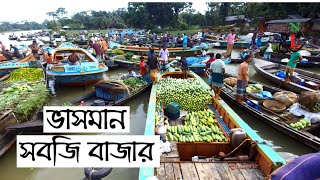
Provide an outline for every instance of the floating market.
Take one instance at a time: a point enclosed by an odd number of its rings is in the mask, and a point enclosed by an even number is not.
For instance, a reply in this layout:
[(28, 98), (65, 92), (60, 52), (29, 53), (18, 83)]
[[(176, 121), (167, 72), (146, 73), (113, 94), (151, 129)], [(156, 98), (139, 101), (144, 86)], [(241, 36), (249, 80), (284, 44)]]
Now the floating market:
[[(0, 167), (1, 179), (44, 179), (48, 180), (61, 179), (99, 180), (108, 179), (171, 180), (251, 179), (285, 180), (294, 179), (319, 179), (320, 141), (320, 24), (318, 11), (320, 3), (211, 3), (203, 4), (204, 9), (194, 12), (195, 5), (201, 3), (196, 1), (170, 3), (148, 2), (136, 3), (128, 2), (127, 7), (108, 12), (96, 10), (79, 12), (67, 17), (67, 11), (76, 11), (51, 4), (58, 10), (46, 13), (53, 18), (41, 24), (35, 22), (27, 23), (0, 22)], [(17, 168), (18, 159), (28, 157), (28, 153), (19, 154), (22, 146), (19, 142), (19, 136), (30, 135), (34, 137), (53, 134), (44, 133), (44, 106), (59, 106), (65, 108), (81, 106), (91, 107), (130, 106), (130, 132), (120, 135), (132, 135), (157, 136), (159, 147), (159, 166), (153, 167), (116, 168), (106, 161), (106, 167), (97, 167), (88, 160), (88, 167), (74, 168), (53, 168), (41, 167)], [(46, 161), (51, 158), (39, 153), (34, 154)], [(99, 4), (93, 0), (90, 4)]]

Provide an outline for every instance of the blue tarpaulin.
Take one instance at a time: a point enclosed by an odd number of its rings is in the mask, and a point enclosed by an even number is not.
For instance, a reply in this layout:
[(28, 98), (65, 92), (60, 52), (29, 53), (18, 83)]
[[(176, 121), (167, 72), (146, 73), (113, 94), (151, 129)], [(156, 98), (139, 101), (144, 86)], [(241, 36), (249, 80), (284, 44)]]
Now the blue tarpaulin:
[(271, 180), (293, 180), (291, 179), (298, 180), (313, 180), (319, 178), (320, 178), (320, 152), (316, 153), (313, 153), (305, 155), (302, 156), (295, 159), (287, 164), (277, 171), (271, 176)]

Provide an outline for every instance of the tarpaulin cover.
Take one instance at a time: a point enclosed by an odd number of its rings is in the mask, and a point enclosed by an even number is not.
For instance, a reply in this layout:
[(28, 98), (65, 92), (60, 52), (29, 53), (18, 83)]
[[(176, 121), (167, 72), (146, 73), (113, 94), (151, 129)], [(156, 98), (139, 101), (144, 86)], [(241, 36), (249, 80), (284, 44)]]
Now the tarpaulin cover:
[(315, 153), (304, 155), (295, 159), (284, 166), (276, 172), (271, 177), (272, 180), (301, 180), (313, 180), (319, 178), (320, 178), (320, 151), (319, 153)]

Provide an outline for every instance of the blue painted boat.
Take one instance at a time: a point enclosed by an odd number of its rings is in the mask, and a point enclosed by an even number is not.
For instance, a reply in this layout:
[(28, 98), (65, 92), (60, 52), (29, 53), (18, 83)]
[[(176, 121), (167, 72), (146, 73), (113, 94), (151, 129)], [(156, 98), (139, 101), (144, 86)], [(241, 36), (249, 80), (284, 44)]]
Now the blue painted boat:
[[(252, 150), (255, 152), (251, 162), (258, 167), (255, 172), (262, 174), (262, 176), (268, 176), (275, 170), (285, 164), (285, 162), (270, 146), (265, 143), (263, 139), (240, 118), (223, 100), (219, 100), (212, 98), (212, 104), (206, 106), (214, 112), (221, 128), (229, 135), (230, 129), (236, 128), (240, 128), (245, 131), (249, 142), (256, 143)], [(155, 176), (162, 177), (174, 177), (171, 179), (190, 179), (190, 175), (193, 174), (193, 179), (202, 179), (198, 177), (201, 173), (209, 179), (214, 179), (215, 175), (223, 174), (230, 170), (231, 162), (225, 161), (214, 161), (202, 163), (200, 162), (186, 161), (182, 162), (179, 159), (180, 154), (175, 151), (176, 155), (172, 156), (164, 154), (161, 158), (160, 168), (150, 168), (146, 167), (140, 168), (139, 175), (139, 180), (144, 180), (147, 178)], [(144, 135), (155, 135), (155, 126), (157, 103), (157, 95), (156, 93), (158, 84), (153, 84), (150, 97)], [(175, 144), (190, 145), (189, 148), (185, 148), (186, 151), (190, 152), (190, 148), (195, 145), (201, 145), (206, 146), (205, 150), (207, 150), (218, 142), (209, 142), (211, 143), (203, 142), (192, 143), (170, 142), (171, 145)], [(172, 78), (182, 78), (182, 72), (173, 70), (158, 75), (159, 78), (171, 77)], [(207, 89), (212, 96), (213, 93), (210, 89), (209, 85), (197, 75), (191, 71), (188, 76), (191, 78), (197, 78), (206, 90)], [(240, 160), (236, 162), (244, 163), (249, 161)], [(263, 179), (263, 177), (259, 178), (255, 176), (255, 179)], [(204, 166), (208, 168), (208, 170), (204, 170)], [(185, 170), (184, 166), (190, 167)], [(210, 170), (210, 166), (215, 169)], [(228, 141), (225, 145), (228, 146)], [(224, 167), (221, 170), (220, 166)], [(178, 173), (173, 173), (178, 170)], [(195, 171), (195, 175), (194, 173), (190, 171)], [(231, 171), (230, 174), (234, 174)]]
[[(206, 66), (206, 62), (211, 58), (209, 57), (201, 57), (204, 59), (202, 60), (201, 61), (199, 56), (199, 61), (191, 64), (192, 65), (187, 64), (189, 65), (189, 69), (199, 75), (204, 75)], [(236, 61), (229, 58), (225, 58), (227, 59), (223, 59), (224, 63), (227, 64), (231, 62)]]
[(122, 46), (121, 44), (111, 41), (109, 41), (108, 44), (110, 49), (112, 49)]
[[(52, 78), (55, 79), (56, 83), (65, 86), (84, 86), (96, 83), (102, 79), (103, 73), (107, 71), (108, 67), (103, 63), (99, 63), (99, 61), (87, 51), (77, 46), (70, 43), (62, 43), (58, 48), (53, 50), (53, 59), (54, 63), (47, 65), (46, 71), (48, 78)], [(74, 51), (76, 52), (80, 59), (81, 60), (74, 64), (70, 64), (66, 58)]]
[(4, 61), (0, 61), (0, 77), (2, 77), (6, 75), (11, 73), (14, 70), (19, 68), (28, 67), (30, 66), (29, 62), (35, 60), (34, 56), (31, 53), (29, 56), (23, 59), (16, 61), (18, 60)]

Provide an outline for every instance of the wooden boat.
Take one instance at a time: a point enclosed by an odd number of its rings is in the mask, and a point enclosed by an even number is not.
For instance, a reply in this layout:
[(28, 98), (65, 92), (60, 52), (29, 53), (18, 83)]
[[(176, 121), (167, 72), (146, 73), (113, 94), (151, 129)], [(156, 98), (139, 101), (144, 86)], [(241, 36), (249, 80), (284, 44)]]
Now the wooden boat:
[(16, 35), (12, 34), (13, 35), (9, 35), (9, 40), (17, 40), (18, 38)]
[[(236, 102), (234, 94), (235, 92), (233, 88), (226, 84), (222, 91), (221, 95), (223, 99), (228, 100), (255, 117), (260, 120), (268, 124), (274, 128), (291, 137), (296, 140), (301, 142), (317, 151), (320, 151), (320, 137), (314, 132), (320, 132), (320, 122), (314, 124), (310, 127), (307, 127), (301, 130), (297, 131), (291, 128), (286, 125), (290, 122), (295, 122), (302, 119), (296, 116), (291, 115), (287, 118), (281, 115), (286, 114), (286, 111), (282, 113), (275, 113), (263, 107), (263, 105), (258, 105), (259, 109), (258, 110), (248, 105), (244, 105)], [(260, 83), (259, 84), (263, 85), (263, 90), (268, 91), (272, 94), (279, 92), (284, 90), (276, 88)], [(257, 82), (250, 80), (248, 84), (257, 84)]]
[(16, 140), (16, 135), (18, 135), (20, 133), (7, 130), (5, 129), (12, 124), (16, 124), (17, 122), (17, 120), (13, 114), (12, 110), (7, 110), (9, 111), (1, 112), (0, 113), (0, 131), (1, 129), (0, 136), (0, 158), (10, 149), (15, 142)]
[[(301, 62), (297, 63), (297, 67), (311, 67), (320, 66), (320, 56), (304, 56), (302, 57), (308, 60), (307, 62)], [(284, 65), (288, 64), (286, 63), (288, 62), (281, 62), (281, 60), (286, 58), (290, 59), (290, 54), (274, 53), (272, 53), (271, 58), (272, 56), (271, 61), (276, 63), (280, 63)]]
[[(186, 180), (191, 179), (240, 179), (262, 179), (266, 176), (270, 175), (276, 168), (285, 164), (284, 160), (269, 146), (263, 143), (258, 143), (254, 148), (257, 152), (252, 161), (236, 161), (231, 162), (225, 161), (198, 162), (192, 161), (181, 161), (180, 156), (175, 147), (179, 143), (171, 142), (171, 147), (173, 151), (162, 155), (160, 159), (161, 163), (159, 168), (140, 168), (139, 176), (139, 180), (143, 180), (149, 177), (156, 176), (160, 179), (182, 179)], [(243, 121), (223, 100), (219, 100), (213, 99), (212, 104), (208, 105), (209, 108), (215, 112), (221, 126), (219, 127), (224, 127), (225, 131), (228, 132), (233, 128), (242, 128), (247, 134), (247, 136), (251, 141), (262, 142), (262, 138)], [(144, 135), (155, 135), (155, 130), (156, 99), (157, 83), (152, 86)], [(182, 71), (178, 72), (168, 72), (161, 74), (161, 78), (167, 77), (178, 78), (182, 78)], [(201, 78), (191, 71), (189, 74), (189, 78), (197, 78), (205, 88), (209, 90), (211, 88)], [(260, 167), (250, 169), (232, 170), (234, 165), (246, 165)], [(198, 145), (202, 144), (207, 145), (205, 149), (209, 152), (208, 149), (215, 151), (213, 147), (213, 143), (205, 143), (201, 142), (199, 143), (184, 143), (182, 144)], [(193, 148), (185, 148), (186, 152)], [(219, 115), (223, 117), (221, 119)]]
[[(184, 51), (183, 48), (167, 48), (169, 52), (169, 57), (174, 57), (178, 56), (185, 57), (201, 55), (201, 49), (192, 50), (188, 49)], [(126, 52), (130, 52), (136, 55), (148, 55), (148, 47), (130, 46), (121, 46), (117, 48), (120, 49), (124, 51), (126, 54)], [(156, 48), (155, 46), (154, 51), (155, 55), (158, 56), (160, 51), (160, 48)], [(207, 48), (206, 50), (208, 50)]]
[(35, 59), (33, 55), (34, 54), (30, 54), (29, 56), (20, 60), (9, 60), (11, 61), (4, 60), (0, 61), (0, 77), (2, 77), (6, 75), (11, 73), (14, 70), (19, 68), (28, 67), (30, 66), (29, 62), (32, 61), (36, 60)]
[[(34, 119), (35, 120), (25, 122), (23, 123), (14, 125), (9, 127), (8, 129), (17, 132), (43, 132), (43, 113), (41, 110)], [(152, 82), (151, 82), (146, 85), (142, 87), (139, 91), (116, 101), (110, 101), (104, 100), (105, 105), (108, 106), (120, 106), (125, 104), (144, 93), (152, 87)], [(102, 98), (96, 97), (96, 93), (97, 92), (93, 91), (71, 101), (72, 106), (79, 106), (81, 102), (85, 102), (81, 105), (92, 106), (94, 101)]]
[[(306, 68), (311, 67), (315, 67), (320, 66), (320, 61), (316, 62), (317, 61), (302, 61), (301, 63), (301, 61), (297, 63), (297, 67)], [(270, 61), (278, 64), (287, 65), (287, 61), (283, 61), (283, 59), (275, 58), (271, 58)], [(287, 60), (289, 60), (288, 58)]]
[[(99, 63), (98, 60), (87, 51), (74, 45), (70, 43), (62, 43), (58, 48), (53, 50), (53, 61), (58, 63), (54, 63), (47, 65), (46, 71), (48, 78), (54, 78), (57, 84), (65, 86), (84, 86), (88, 85), (93, 84), (101, 80), (103, 73), (107, 71), (108, 67), (103, 63)], [(67, 58), (72, 52), (76, 52), (80, 57), (80, 61), (75, 64), (70, 64), (63, 58)]]
[(83, 41), (79, 40), (74, 40), (74, 42), (73, 40), (74, 44), (81, 45), (87, 45), (88, 44), (88, 40), (81, 40)]
[[(207, 57), (208, 58), (204, 60), (196, 63), (194, 63), (190, 65), (189, 64), (189, 69), (199, 75), (205, 75), (206, 62), (211, 58)], [(228, 58), (226, 59), (221, 59), (223, 60), (225, 64), (231, 63), (232, 61), (233, 60)]]
[[(286, 66), (259, 59), (254, 59), (253, 61), (255, 70), (264, 77), (269, 80), (278, 85), (278, 86), (291, 91), (299, 94), (303, 91), (311, 91), (316, 92), (319, 90), (312, 89), (293, 82), (287, 83), (282, 79), (276, 76), (275, 73), (282, 71), (286, 68), (284, 67)], [(318, 84), (320, 84), (320, 75), (312, 72), (306, 71), (299, 69), (295, 69), (295, 72), (302, 78), (306, 81), (309, 81)]]

